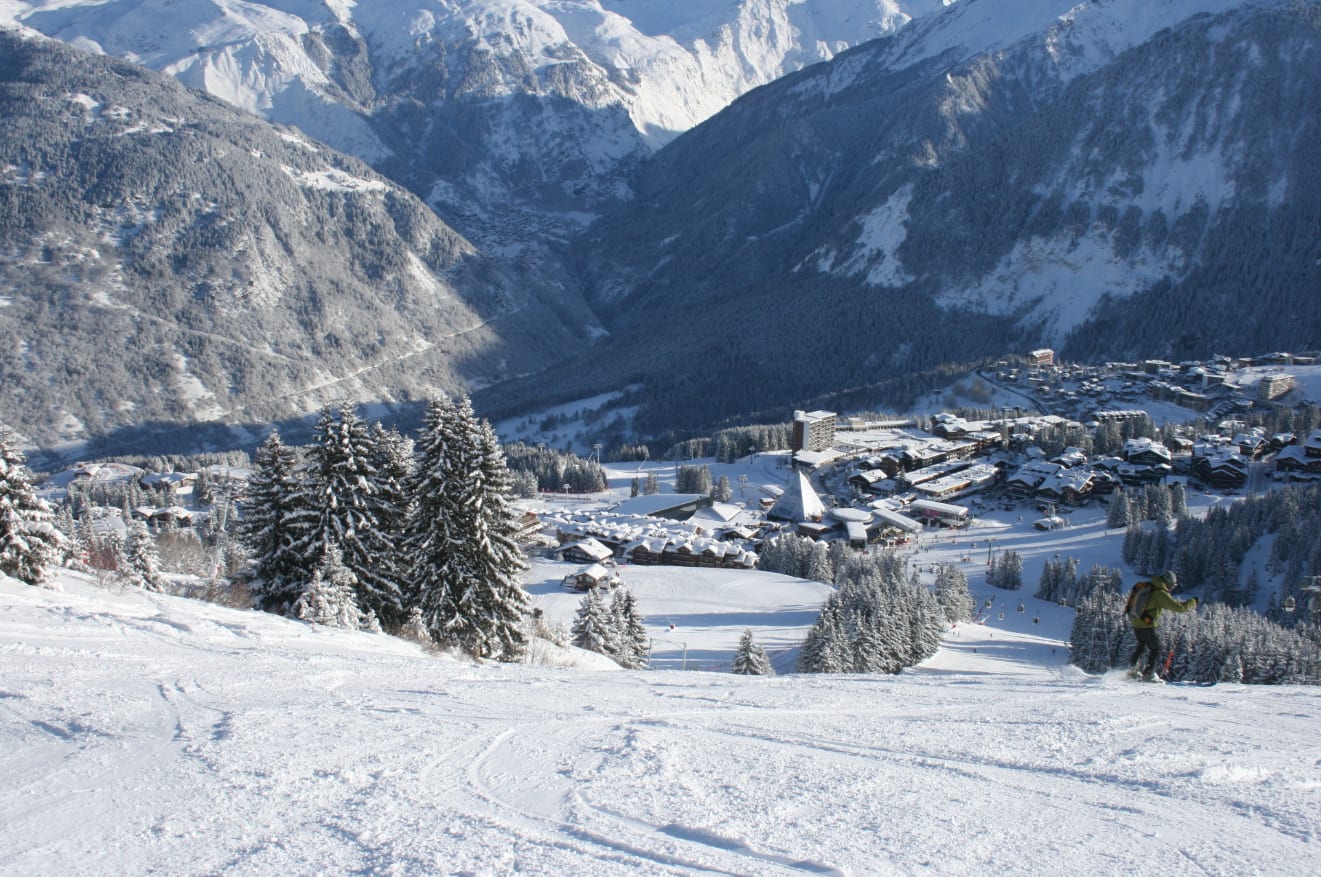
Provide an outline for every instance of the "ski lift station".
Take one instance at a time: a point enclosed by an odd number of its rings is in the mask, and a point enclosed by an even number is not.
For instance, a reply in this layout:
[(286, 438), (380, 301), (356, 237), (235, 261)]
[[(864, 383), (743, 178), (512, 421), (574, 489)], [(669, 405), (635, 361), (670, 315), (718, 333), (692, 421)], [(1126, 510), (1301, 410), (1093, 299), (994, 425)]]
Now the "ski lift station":
[(968, 526), (970, 522), (970, 513), (968, 508), (961, 506), (929, 500), (919, 499), (914, 501), (906, 508), (912, 516), (925, 522), (947, 527), (953, 527), (960, 528)]

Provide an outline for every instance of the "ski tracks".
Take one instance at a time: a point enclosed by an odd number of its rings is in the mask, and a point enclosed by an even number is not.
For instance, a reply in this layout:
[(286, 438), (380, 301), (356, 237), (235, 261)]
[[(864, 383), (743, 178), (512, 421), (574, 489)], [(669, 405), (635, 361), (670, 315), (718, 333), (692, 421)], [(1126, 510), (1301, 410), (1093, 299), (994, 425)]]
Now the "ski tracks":
[[(499, 820), (532, 843), (559, 845), (596, 860), (604, 873), (712, 874), (733, 875), (848, 874), (837, 867), (755, 847), (747, 841), (704, 826), (648, 818), (638, 813), (655, 813), (674, 792), (676, 769), (638, 739), (642, 728), (669, 724), (637, 715), (540, 722), (496, 734), (471, 761), (465, 771), (470, 792), (487, 807), (487, 816)], [(627, 789), (600, 789), (606, 764), (618, 768), (626, 762), (624, 773), (633, 775)], [(721, 814), (718, 806), (712, 806), (711, 815)]]

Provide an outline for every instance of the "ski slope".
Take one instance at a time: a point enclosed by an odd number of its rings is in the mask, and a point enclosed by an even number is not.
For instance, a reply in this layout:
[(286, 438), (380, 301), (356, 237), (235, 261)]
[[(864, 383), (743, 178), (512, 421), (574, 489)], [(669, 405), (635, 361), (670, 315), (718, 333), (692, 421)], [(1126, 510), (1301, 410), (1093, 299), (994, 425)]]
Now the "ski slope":
[[(530, 874), (579, 875), (997, 874), (1313, 874), (1321, 825), (1321, 691), (1297, 688), (1151, 686), (1084, 676), (1064, 665), (1058, 635), (1068, 610), (1034, 605), (952, 631), (946, 648), (924, 666), (894, 677), (743, 677), (699, 671), (598, 672), (599, 662), (566, 668), (471, 664), (380, 635), (335, 631), (181, 598), (107, 589), (66, 573), (55, 592), (0, 578), (0, 875)], [(663, 605), (713, 665), (725, 630), (759, 619), (764, 630), (798, 624), (797, 606), (820, 598), (819, 585), (744, 572), (727, 597), (709, 579), (684, 580), (670, 572), (633, 583), (644, 613)], [(768, 594), (764, 613), (744, 601), (764, 577)]]

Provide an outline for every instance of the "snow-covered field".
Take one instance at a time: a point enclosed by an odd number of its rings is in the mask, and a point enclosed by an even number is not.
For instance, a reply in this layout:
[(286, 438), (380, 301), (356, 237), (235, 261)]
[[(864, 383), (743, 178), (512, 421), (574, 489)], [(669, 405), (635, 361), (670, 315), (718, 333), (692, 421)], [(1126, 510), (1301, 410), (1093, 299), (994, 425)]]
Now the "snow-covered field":
[[(1054, 555), (1118, 566), (1120, 531), (1106, 531), (1101, 508), (1077, 509), (1055, 533), (1033, 530), (1034, 510), (984, 508), (972, 529), (926, 533), (905, 555), (929, 582), (934, 563), (956, 563), (967, 573), (980, 609), (979, 623), (958, 625), (932, 659), (897, 676), (791, 676), (798, 646), (827, 591), (821, 584), (761, 572), (622, 566), (654, 641), (652, 671), (622, 671), (601, 657), (541, 647), (544, 666), (475, 665), (382, 635), (332, 630), (181, 598), (109, 589), (67, 572), (54, 592), (0, 578), (0, 875), (533, 874), (1314, 874), (1321, 820), (1321, 690), (1306, 688), (1156, 686), (1084, 675), (1066, 663), (1071, 610), (1031, 598), (1044, 563)], [(581, 598), (558, 584), (575, 565), (536, 558), (525, 578), (534, 605), (553, 621), (570, 622)], [(750, 502), (787, 477), (778, 454), (710, 467), (736, 484), (735, 499)], [(610, 493), (543, 500), (583, 508), (606, 506), (628, 495), (632, 478), (651, 470), (669, 491), (674, 462), (608, 466)], [(772, 655), (781, 676), (750, 678), (725, 673), (745, 627)], [(1024, 590), (1003, 592), (984, 585), (987, 557), (1009, 547), (1024, 558)], [(1195, 493), (1194, 507), (1222, 500)]]
[[(382, 635), (337, 631), (176, 597), (110, 590), (65, 574), (61, 593), (0, 579), (0, 874), (39, 874), (741, 874), (1315, 874), (1321, 816), (1321, 690), (1294, 688), (1152, 686), (1082, 675), (1063, 663), (1068, 611), (1028, 600), (1025, 613), (1010, 611), (952, 631), (945, 648), (926, 665), (893, 677), (744, 677), (702, 671), (597, 672), (581, 667), (474, 666)], [(702, 665), (724, 663), (743, 625), (790, 640), (822, 586), (747, 572), (726, 591), (717, 581), (636, 570), (629, 577), (654, 630), (672, 618)], [(534, 581), (530, 587), (547, 608), (555, 596)], [(763, 583), (765, 602), (746, 603)]]

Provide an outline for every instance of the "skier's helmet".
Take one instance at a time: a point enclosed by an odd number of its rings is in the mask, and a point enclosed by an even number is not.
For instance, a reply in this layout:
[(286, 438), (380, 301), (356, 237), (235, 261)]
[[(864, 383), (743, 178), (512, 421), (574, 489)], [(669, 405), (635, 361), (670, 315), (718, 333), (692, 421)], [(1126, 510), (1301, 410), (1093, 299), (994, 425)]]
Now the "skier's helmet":
[(1161, 577), (1169, 590), (1173, 591), (1177, 587), (1178, 583), (1177, 574), (1171, 570), (1163, 573)]

